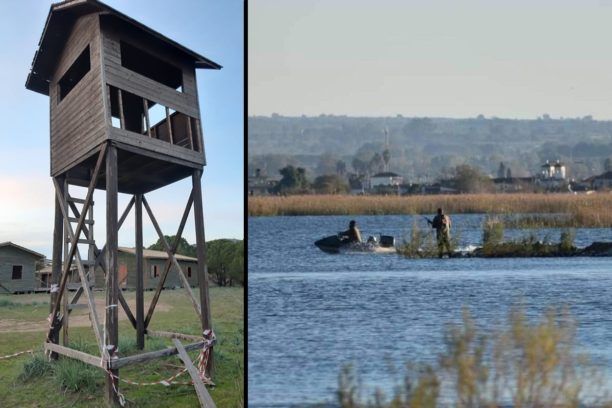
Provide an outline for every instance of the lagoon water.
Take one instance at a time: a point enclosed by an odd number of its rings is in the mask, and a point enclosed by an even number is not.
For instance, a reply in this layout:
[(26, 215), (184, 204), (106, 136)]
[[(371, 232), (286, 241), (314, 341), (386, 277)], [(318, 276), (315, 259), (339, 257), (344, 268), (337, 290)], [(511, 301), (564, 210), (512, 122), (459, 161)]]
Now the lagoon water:
[[(485, 332), (504, 321), (511, 306), (522, 305), (528, 316), (539, 316), (551, 306), (567, 306), (578, 322), (577, 342), (612, 379), (612, 258), (448, 259), (412, 260), (393, 254), (356, 253), (333, 255), (324, 253), (312, 244), (316, 239), (344, 230), (351, 218), (347, 216), (305, 216), (301, 217), (261, 217), (249, 219), (248, 274), (248, 406), (261, 407), (305, 406), (334, 401), (340, 369), (349, 362), (355, 366), (364, 385), (388, 389), (399, 379), (390, 366), (400, 367), (407, 361), (433, 363), (444, 347), (443, 338), (445, 324), (461, 321), (462, 307), (468, 307), (477, 323)], [(409, 216), (357, 216), (357, 221), (364, 237), (380, 233), (400, 238), (407, 235), (415, 220)], [(483, 215), (455, 215), (453, 232), (464, 247), (480, 244)], [(577, 229), (575, 243), (582, 247), (594, 241), (612, 241), (612, 229)], [(558, 240), (560, 229), (535, 231), (539, 237)], [(506, 230), (506, 239), (525, 235), (526, 231)], [(416, 223), (425, 229), (426, 222), (417, 217)]]

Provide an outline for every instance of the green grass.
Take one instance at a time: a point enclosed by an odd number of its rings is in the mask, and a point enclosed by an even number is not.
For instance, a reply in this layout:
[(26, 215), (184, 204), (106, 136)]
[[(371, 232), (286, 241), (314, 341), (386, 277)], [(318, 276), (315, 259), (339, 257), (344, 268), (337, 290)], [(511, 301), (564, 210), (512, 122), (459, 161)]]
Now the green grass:
[[(104, 372), (96, 368), (65, 358), (49, 364), (40, 351), (46, 333), (41, 331), (33, 332), (12, 332), (8, 330), (0, 333), (0, 355), (5, 355), (32, 348), (38, 350), (32, 355), (24, 355), (6, 360), (0, 360), (0, 399), (2, 407), (104, 407)], [(244, 358), (243, 288), (214, 288), (210, 290), (212, 306), (212, 321), (218, 341), (214, 351), (216, 387), (208, 390), (218, 407), (240, 407), (244, 405), (243, 394)], [(157, 309), (150, 324), (152, 330), (172, 331), (196, 335), (201, 333), (197, 316), (183, 290), (168, 290), (161, 293), (160, 303), (170, 310)], [(131, 407), (188, 407), (199, 406), (193, 386), (137, 386), (120, 383), (120, 389)], [(48, 314), (48, 295), (42, 294), (3, 296), (1, 300), (11, 302), (10, 307), (0, 306), (0, 321), (15, 320), (35, 322), (44, 321)], [(158, 381), (177, 373), (183, 366), (179, 359), (174, 356), (120, 369), (121, 377), (140, 382)], [(90, 327), (70, 327), (70, 347), (98, 355), (93, 332)], [(119, 350), (122, 355), (137, 354), (135, 332), (128, 320), (120, 322)], [(145, 347), (147, 351), (163, 348), (172, 345), (167, 339), (147, 338)], [(145, 313), (152, 296), (153, 292), (145, 292)], [(124, 292), (129, 303), (134, 297), (134, 292)], [(177, 380), (188, 381), (189, 375), (183, 375)], [(190, 352), (192, 359), (196, 359), (198, 352)], [(103, 298), (105, 293), (99, 292), (96, 297)]]

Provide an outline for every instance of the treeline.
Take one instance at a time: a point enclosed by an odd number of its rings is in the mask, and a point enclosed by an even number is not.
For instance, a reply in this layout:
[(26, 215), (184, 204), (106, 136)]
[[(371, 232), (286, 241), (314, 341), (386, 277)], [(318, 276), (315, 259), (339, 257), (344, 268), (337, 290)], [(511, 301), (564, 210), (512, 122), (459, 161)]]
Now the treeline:
[(456, 166), (464, 164), (476, 167), (488, 174), (496, 174), (500, 162), (506, 163), (512, 170), (515, 177), (534, 175), (546, 160), (562, 160), (568, 165), (570, 176), (578, 179), (601, 173), (604, 169), (605, 159), (612, 157), (612, 121), (598, 121), (591, 117), (554, 119), (546, 114), (535, 120), (521, 120), (479, 117), (466, 119), (393, 117), (373, 118), (322, 115), (318, 117), (285, 117), (277, 115), (270, 117), (249, 117), (248, 124), (249, 174), (258, 168), (275, 178), (280, 169), (290, 165), (304, 168), (308, 176), (313, 179), (320, 175), (336, 173), (343, 165), (347, 172), (363, 173), (364, 166), (372, 166), (374, 154), (389, 150), (389, 169), (417, 182), (448, 177)]
[[(313, 181), (308, 177), (305, 168), (290, 166), (283, 167), (279, 172), (282, 178), (269, 192), (278, 195), (315, 194), (341, 194), (348, 193), (352, 187), (364, 182), (365, 174), (328, 174), (317, 176)], [(441, 180), (446, 186), (454, 189), (459, 193), (485, 193), (494, 192), (495, 188), (493, 180), (478, 168), (466, 164), (462, 164), (454, 167), (448, 174), (448, 179)], [(370, 193), (398, 195), (398, 189), (392, 186), (379, 186)], [(513, 176), (510, 168), (506, 168), (501, 162), (498, 171), (502, 173), (501, 178)], [(403, 191), (409, 193), (420, 193), (420, 185), (415, 184), (411, 186), (415, 191)]]
[[(240, 240), (224, 239), (219, 239), (206, 242), (208, 271), (212, 280), (219, 286), (229, 286), (244, 285), (245, 278), (244, 259), (244, 241)], [(197, 257), (197, 249), (195, 244), (189, 244), (185, 238), (181, 238), (177, 250), (177, 254), (193, 257)], [(148, 247), (148, 249), (162, 251), (166, 252), (163, 244), (159, 238), (156, 243)], [(167, 242), (172, 244), (175, 240), (175, 236), (164, 236)]]

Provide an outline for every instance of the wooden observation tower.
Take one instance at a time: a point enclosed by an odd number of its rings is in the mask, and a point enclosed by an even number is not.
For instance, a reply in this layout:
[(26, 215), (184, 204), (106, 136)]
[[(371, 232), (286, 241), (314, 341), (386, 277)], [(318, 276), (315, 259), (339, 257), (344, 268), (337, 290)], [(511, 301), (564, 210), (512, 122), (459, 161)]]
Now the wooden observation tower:
[[(202, 201), (201, 180), (205, 157), (195, 69), (221, 69), (220, 65), (179, 44), (97, 0), (68, 0), (51, 6), (25, 88), (50, 96), (51, 174), (55, 188), (55, 210), (50, 328), (44, 348), (55, 358), (60, 354), (101, 367), (108, 373), (106, 393), (112, 406), (120, 401), (118, 368), (128, 364), (144, 362), (157, 357), (179, 354), (191, 375), (202, 405), (213, 405), (200, 378), (211, 375), (213, 336), (211, 326)], [(173, 337), (175, 347), (124, 358), (118, 350), (118, 307), (122, 307), (135, 329), (138, 348), (144, 348), (145, 334), (154, 334), (148, 327), (168, 273), (178, 273), (201, 321), (204, 336), (185, 346), (179, 342), (191, 336), (160, 332)], [(192, 187), (174, 242), (167, 242), (144, 195), (186, 177), (192, 177)], [(143, 206), (165, 247), (169, 259), (161, 273), (156, 291), (145, 316), (143, 296)], [(133, 314), (118, 286), (118, 231), (133, 207), (135, 211), (136, 271), (136, 308)], [(83, 294), (88, 304), (92, 326), (101, 353), (98, 357), (69, 348), (67, 327), (70, 312)], [(196, 229), (199, 297), (194, 296), (184, 273), (174, 255), (192, 207)], [(95, 189), (106, 190), (106, 244), (99, 248), (94, 237), (93, 198)], [(92, 293), (94, 272), (104, 274), (106, 301), (104, 310), (97, 310)], [(195, 350), (210, 346), (206, 374), (197, 371), (184, 350)], [(81, 281), (78, 289), (68, 300), (67, 282), (74, 265)], [(131, 201), (120, 217), (118, 213), (118, 192), (132, 195)], [(70, 196), (69, 186), (87, 186), (86, 197)], [(60, 330), (64, 333), (63, 345), (59, 344)]]

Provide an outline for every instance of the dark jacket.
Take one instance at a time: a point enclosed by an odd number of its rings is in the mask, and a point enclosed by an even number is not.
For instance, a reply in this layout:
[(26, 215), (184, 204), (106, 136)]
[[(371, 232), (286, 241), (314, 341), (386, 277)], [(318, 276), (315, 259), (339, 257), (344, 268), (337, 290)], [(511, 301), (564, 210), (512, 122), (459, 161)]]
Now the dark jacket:
[(437, 214), (434, 218), (432, 222), (432, 228), (435, 228), (438, 236), (443, 234), (448, 235), (450, 231), (451, 223), (450, 217), (446, 215), (442, 214), (443, 215)]
[(361, 237), (360, 231), (357, 227), (353, 227), (342, 233), (343, 236), (347, 237), (349, 242), (362, 242)]

